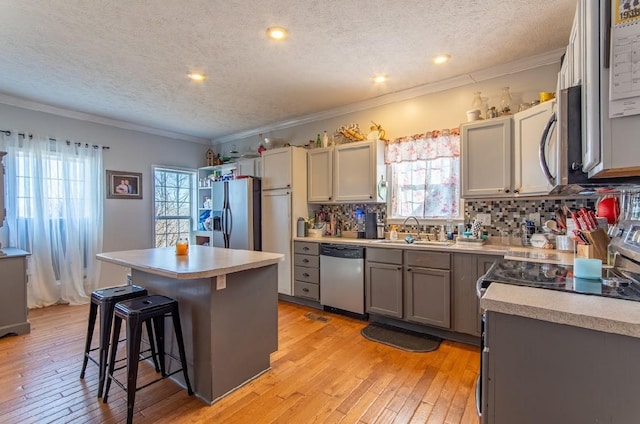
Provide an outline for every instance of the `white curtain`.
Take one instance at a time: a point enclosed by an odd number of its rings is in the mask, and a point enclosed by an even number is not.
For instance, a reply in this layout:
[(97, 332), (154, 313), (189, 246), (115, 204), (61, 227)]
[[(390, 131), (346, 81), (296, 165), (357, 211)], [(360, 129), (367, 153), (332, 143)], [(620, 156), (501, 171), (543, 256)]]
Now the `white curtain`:
[(102, 250), (104, 185), (101, 147), (50, 139), (49, 137), (35, 135), (24, 137), (14, 130), (0, 133), (0, 150), (8, 152), (4, 160), (6, 171), (5, 180), (7, 220), (10, 246), (28, 251), (31, 255), (28, 264), (29, 279), (27, 290), (29, 308), (47, 306), (59, 303), (80, 304), (88, 302), (92, 291), (96, 289), (99, 281), (100, 267), (94, 256)]

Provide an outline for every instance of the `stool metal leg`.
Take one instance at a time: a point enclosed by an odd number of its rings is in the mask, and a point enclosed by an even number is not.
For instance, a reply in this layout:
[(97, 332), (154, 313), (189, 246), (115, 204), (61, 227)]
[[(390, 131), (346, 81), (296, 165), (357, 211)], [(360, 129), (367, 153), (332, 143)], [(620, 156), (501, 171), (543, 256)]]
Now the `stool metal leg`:
[(94, 330), (97, 313), (97, 305), (91, 301), (90, 306), (87, 334), (84, 355), (82, 367), (80, 377), (82, 379), (84, 378), (87, 365), (88, 361), (88, 357), (91, 347), (92, 338)]
[[(100, 333), (99, 364), (99, 377), (98, 398), (102, 397), (106, 375), (107, 367), (107, 361), (109, 350), (109, 339), (111, 338), (112, 322), (115, 305), (115, 302), (109, 301), (108, 302), (104, 302), (100, 309), (100, 324), (101, 328)], [(119, 337), (119, 331), (115, 335), (116, 341)]]
[(167, 376), (166, 372), (165, 351), (165, 340), (164, 335), (165, 333), (164, 316), (160, 316), (152, 318), (156, 337), (157, 349), (160, 368), (161, 375), (165, 377)]
[(142, 329), (142, 322), (137, 319), (137, 316), (136, 318), (128, 320), (127, 327), (127, 411), (127, 423), (131, 424), (133, 420), (134, 405), (135, 401), (137, 377)]
[(193, 395), (193, 391), (191, 387), (188, 375), (187, 368), (186, 356), (183, 339), (183, 334), (181, 328), (181, 324), (179, 314), (178, 304), (176, 302), (173, 307), (172, 316), (173, 320), (173, 324), (178, 344), (180, 357), (186, 386), (188, 391), (189, 396)]
[(154, 365), (156, 372), (161, 372), (159, 365), (157, 354), (152, 327), (152, 324), (150, 320), (145, 320), (145, 323), (150, 345), (151, 354)]
[(110, 354), (108, 362), (108, 371), (106, 377), (104, 393), (103, 398), (103, 402), (107, 403), (108, 399), (108, 395), (115, 367), (115, 361), (118, 345), (118, 337), (121, 327), (122, 319), (115, 315), (113, 325), (113, 335), (111, 344), (110, 349)]

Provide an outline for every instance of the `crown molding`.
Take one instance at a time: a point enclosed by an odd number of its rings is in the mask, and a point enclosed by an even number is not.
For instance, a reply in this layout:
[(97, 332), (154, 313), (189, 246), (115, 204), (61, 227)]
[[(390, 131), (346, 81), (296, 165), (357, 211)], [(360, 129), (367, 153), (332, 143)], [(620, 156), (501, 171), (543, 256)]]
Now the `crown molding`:
[(207, 145), (211, 145), (211, 140), (163, 130), (100, 116), (44, 104), (0, 93), (0, 103), (25, 109), (47, 113), (68, 118), (80, 120), (115, 127), (122, 129), (136, 131), (183, 141), (187, 141)]
[(256, 128), (219, 137), (212, 140), (212, 145), (218, 145), (247, 138), (271, 131), (275, 131), (335, 117), (413, 98), (475, 83), (560, 62), (561, 57), (566, 49), (562, 48), (486, 69), (432, 83), (427, 84), (388, 94), (356, 103), (267, 125)]

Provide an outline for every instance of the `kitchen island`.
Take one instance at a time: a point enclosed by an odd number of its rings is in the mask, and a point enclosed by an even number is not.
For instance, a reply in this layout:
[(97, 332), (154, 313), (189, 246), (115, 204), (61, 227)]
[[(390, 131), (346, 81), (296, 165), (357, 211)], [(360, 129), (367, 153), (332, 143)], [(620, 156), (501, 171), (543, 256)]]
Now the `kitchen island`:
[[(229, 249), (192, 245), (187, 256), (176, 256), (174, 248), (162, 248), (99, 253), (96, 259), (130, 268), (133, 283), (147, 289), (149, 293), (167, 296), (178, 300), (190, 381), (196, 395), (208, 404), (212, 404), (226, 394), (265, 372), (270, 368), (270, 354), (277, 350), (277, 267), (284, 255), (274, 253)], [(166, 338), (167, 348), (178, 358), (173, 329), (167, 320)], [(179, 361), (169, 361), (169, 373), (180, 367)], [(171, 377), (183, 384), (181, 373)]]

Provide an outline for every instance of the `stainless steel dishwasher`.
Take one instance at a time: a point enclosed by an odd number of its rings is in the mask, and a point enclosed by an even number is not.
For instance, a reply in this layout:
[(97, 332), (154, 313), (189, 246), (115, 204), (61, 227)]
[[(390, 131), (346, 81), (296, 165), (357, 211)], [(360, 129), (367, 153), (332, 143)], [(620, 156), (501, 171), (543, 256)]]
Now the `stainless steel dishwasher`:
[(364, 314), (364, 247), (334, 244), (321, 244), (320, 257), (320, 303), (324, 306), (338, 309), (362, 315)]

